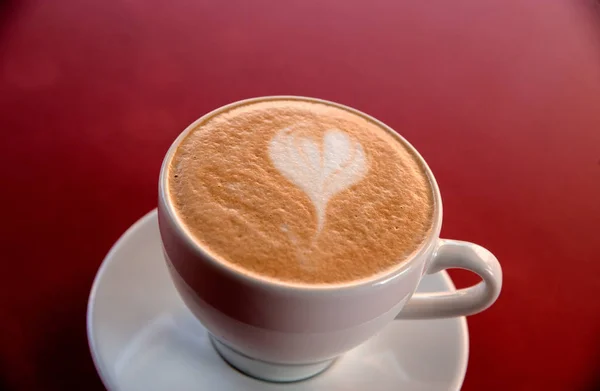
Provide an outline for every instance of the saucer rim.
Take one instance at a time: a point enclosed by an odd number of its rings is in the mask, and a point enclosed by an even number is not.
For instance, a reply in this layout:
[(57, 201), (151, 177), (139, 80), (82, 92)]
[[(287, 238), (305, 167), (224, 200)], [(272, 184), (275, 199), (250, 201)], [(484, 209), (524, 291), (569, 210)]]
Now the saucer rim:
[[(105, 388), (110, 391), (119, 391), (120, 389), (117, 382), (108, 375), (108, 371), (102, 362), (94, 335), (94, 331), (92, 319), (94, 314), (96, 299), (100, 285), (106, 270), (114, 257), (122, 245), (124, 245), (133, 234), (146, 224), (157, 218), (157, 209), (154, 208), (141, 217), (126, 230), (114, 243), (103, 259), (95, 275), (88, 299), (86, 315), (86, 332), (88, 341), (88, 345), (93, 362), (101, 381)], [(470, 350), (469, 337), (469, 332), (466, 317), (462, 316), (457, 319), (460, 324), (460, 333), (464, 336), (461, 351), (461, 359), (455, 383), (451, 385), (450, 391), (456, 390), (460, 390), (465, 379)], [(457, 290), (452, 280), (446, 271), (439, 272), (439, 273), (452, 292)]]

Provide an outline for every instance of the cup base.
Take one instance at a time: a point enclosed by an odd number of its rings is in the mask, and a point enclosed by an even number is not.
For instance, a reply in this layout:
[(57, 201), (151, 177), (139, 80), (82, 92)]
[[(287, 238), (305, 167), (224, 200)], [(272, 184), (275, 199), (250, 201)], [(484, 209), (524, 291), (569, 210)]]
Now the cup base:
[(319, 374), (327, 369), (336, 360), (334, 359), (308, 364), (277, 364), (254, 359), (236, 351), (218, 340), (215, 336), (210, 335), (213, 347), (226, 362), (239, 371), (249, 376), (262, 380), (272, 382), (293, 382), (305, 380)]

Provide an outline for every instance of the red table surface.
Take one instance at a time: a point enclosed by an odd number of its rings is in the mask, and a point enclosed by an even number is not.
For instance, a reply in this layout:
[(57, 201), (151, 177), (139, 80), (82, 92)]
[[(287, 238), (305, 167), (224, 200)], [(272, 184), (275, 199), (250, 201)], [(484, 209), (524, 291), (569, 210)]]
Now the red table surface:
[[(464, 390), (595, 390), (600, 388), (600, 100), (600, 6), (592, 1), (525, 0), (331, 1), (91, 1), (1, 1), (0, 6), (0, 176), (2, 188), (0, 315), (0, 390), (102, 390), (90, 356), (85, 335), (85, 314), (88, 294), (97, 269), (110, 246), (130, 224), (156, 205), (157, 176), (161, 159), (175, 136), (197, 117), (221, 105), (244, 98), (275, 94), (307, 95), (337, 101), (370, 113), (396, 129), (419, 149), (436, 175), (444, 198), (444, 236), (472, 241), (486, 246), (498, 256), (504, 268), (504, 292), (491, 310), (469, 318), (471, 350)], [(477, 280), (465, 272), (452, 274), (460, 287)]]

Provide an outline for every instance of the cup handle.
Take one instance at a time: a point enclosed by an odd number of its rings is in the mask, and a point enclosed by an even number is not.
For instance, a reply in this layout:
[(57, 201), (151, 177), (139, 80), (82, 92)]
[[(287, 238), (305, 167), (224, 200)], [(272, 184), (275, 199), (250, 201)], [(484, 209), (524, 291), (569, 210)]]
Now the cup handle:
[(478, 245), (472, 243), (454, 240), (440, 239), (437, 247), (427, 268), (426, 274), (432, 274), (448, 268), (456, 268), (465, 269), (477, 274), (482, 278), (481, 282), (473, 286), (450, 293), (415, 293), (395, 319), (420, 319), (443, 318), (476, 314), (486, 309), (493, 304), (500, 294), (502, 283), (502, 270), (496, 257), (486, 249)]

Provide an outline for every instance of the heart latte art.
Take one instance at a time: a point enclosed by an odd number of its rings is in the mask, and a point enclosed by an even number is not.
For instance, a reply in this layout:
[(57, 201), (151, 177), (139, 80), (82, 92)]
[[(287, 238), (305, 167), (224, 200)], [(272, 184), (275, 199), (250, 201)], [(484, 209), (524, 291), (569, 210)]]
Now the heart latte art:
[(363, 178), (368, 169), (364, 152), (360, 143), (351, 141), (348, 135), (342, 131), (335, 129), (325, 131), (321, 145), (309, 138), (297, 137), (291, 128), (286, 128), (276, 134), (270, 142), (269, 153), (271, 160), (276, 168), (289, 180), (304, 191), (314, 205), (317, 218), (317, 235), (323, 228), (327, 203), (336, 194), (348, 188)]
[(369, 278), (399, 265), (421, 247), (431, 230), (434, 205), (430, 183), (420, 160), (402, 140), (378, 123), (363, 115), (337, 106), (307, 99), (274, 98), (234, 104), (207, 116), (193, 124), (179, 144), (169, 163), (168, 178), (169, 198), (180, 220), (194, 240), (217, 260), (243, 273), (288, 284), (343, 284)]

